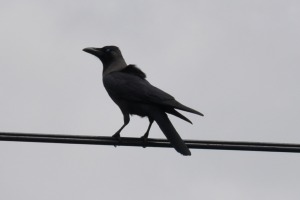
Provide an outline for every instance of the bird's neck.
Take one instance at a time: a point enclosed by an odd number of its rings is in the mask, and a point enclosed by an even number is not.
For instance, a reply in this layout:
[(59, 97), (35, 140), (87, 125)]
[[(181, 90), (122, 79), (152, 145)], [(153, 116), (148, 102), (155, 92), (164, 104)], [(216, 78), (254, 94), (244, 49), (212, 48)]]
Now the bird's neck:
[(107, 75), (108, 74), (113, 72), (120, 71), (125, 68), (127, 67), (127, 65), (124, 59), (122, 58), (117, 60), (116, 60), (110, 63), (108, 66), (104, 67), (103, 72), (103, 76)]

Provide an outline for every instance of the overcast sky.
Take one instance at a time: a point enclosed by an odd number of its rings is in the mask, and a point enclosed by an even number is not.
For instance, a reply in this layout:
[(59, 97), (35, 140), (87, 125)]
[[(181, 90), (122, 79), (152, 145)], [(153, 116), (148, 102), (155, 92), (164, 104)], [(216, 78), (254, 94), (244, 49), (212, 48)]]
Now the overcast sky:
[[(86, 47), (119, 46), (127, 63), (136, 64), (146, 73), (151, 83), (176, 97), (178, 101), (203, 113), (205, 117), (183, 113), (193, 121), (193, 126), (179, 119), (170, 117), (177, 130), (184, 139), (280, 142), (300, 143), (300, 77), (300, 2), (295, 0), (245, 0), (157, 1), (118, 0), (72, 1), (63, 0), (55, 1), (13, 0), (1, 2), (0, 13), (0, 93), (0, 131), (40, 133), (92, 135), (110, 136), (123, 124), (123, 118), (119, 109), (107, 95), (101, 81), (102, 65), (98, 59), (82, 51)], [(68, 199), (72, 200), (121, 199), (125, 200), (180, 199), (233, 200), (300, 199), (300, 155), (289, 153), (273, 153), (203, 150), (192, 150), (192, 157), (183, 157), (173, 149), (76, 145), (8, 142), (0, 142), (0, 199), (11, 200), (22, 199), (39, 200)], [(143, 136), (149, 120), (134, 116), (121, 135), (136, 137)], [(165, 138), (155, 123), (149, 137)]]

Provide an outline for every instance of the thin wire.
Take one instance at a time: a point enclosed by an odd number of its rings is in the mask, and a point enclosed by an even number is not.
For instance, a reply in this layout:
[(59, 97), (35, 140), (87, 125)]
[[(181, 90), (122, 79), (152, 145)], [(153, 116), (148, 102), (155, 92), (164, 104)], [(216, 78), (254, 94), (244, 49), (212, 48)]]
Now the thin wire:
[[(141, 138), (123, 137), (119, 140), (115, 138), (106, 136), (95, 136), (73, 135), (44, 134), (30, 133), (4, 132), (0, 132), (0, 141), (32, 142), (49, 143), (79, 144), (98, 145), (130, 146), (149, 147), (154, 147), (173, 148), (169, 141), (165, 139), (157, 139), (149, 138), (145, 143)], [(223, 141), (201, 140), (184, 140), (187, 146), (192, 149), (200, 149), (223, 150), (255, 151), (275, 152), (279, 152), (300, 153), (300, 144), (280, 143), (253, 142), (233, 141)]]

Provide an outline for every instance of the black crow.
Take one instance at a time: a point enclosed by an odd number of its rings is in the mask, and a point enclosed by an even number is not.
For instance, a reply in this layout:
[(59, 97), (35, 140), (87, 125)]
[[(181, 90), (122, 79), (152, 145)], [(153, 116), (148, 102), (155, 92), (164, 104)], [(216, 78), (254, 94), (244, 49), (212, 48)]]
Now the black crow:
[(146, 74), (134, 65), (127, 65), (118, 47), (114, 46), (106, 46), (102, 48), (85, 48), (84, 51), (97, 57), (103, 62), (103, 84), (112, 100), (119, 106), (124, 118), (124, 125), (112, 136), (120, 139), (120, 133), (125, 126), (129, 123), (131, 113), (143, 117), (148, 117), (149, 121), (149, 125), (146, 132), (142, 138), (146, 141), (152, 124), (154, 120), (170, 142), (178, 152), (184, 155), (191, 155), (190, 151), (173, 126), (166, 113), (174, 115), (190, 123), (192, 122), (174, 109), (177, 109), (189, 112), (203, 116), (203, 114), (195, 110), (183, 105), (174, 99), (174, 97), (159, 89), (153, 86), (146, 80)]

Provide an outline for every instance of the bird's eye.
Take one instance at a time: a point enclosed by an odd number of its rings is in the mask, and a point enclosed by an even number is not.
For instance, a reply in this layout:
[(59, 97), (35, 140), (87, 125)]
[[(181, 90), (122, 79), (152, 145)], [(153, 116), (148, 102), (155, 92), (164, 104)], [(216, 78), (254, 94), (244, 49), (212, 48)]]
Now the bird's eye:
[(106, 54), (107, 53), (111, 51), (111, 49), (105, 49)]

